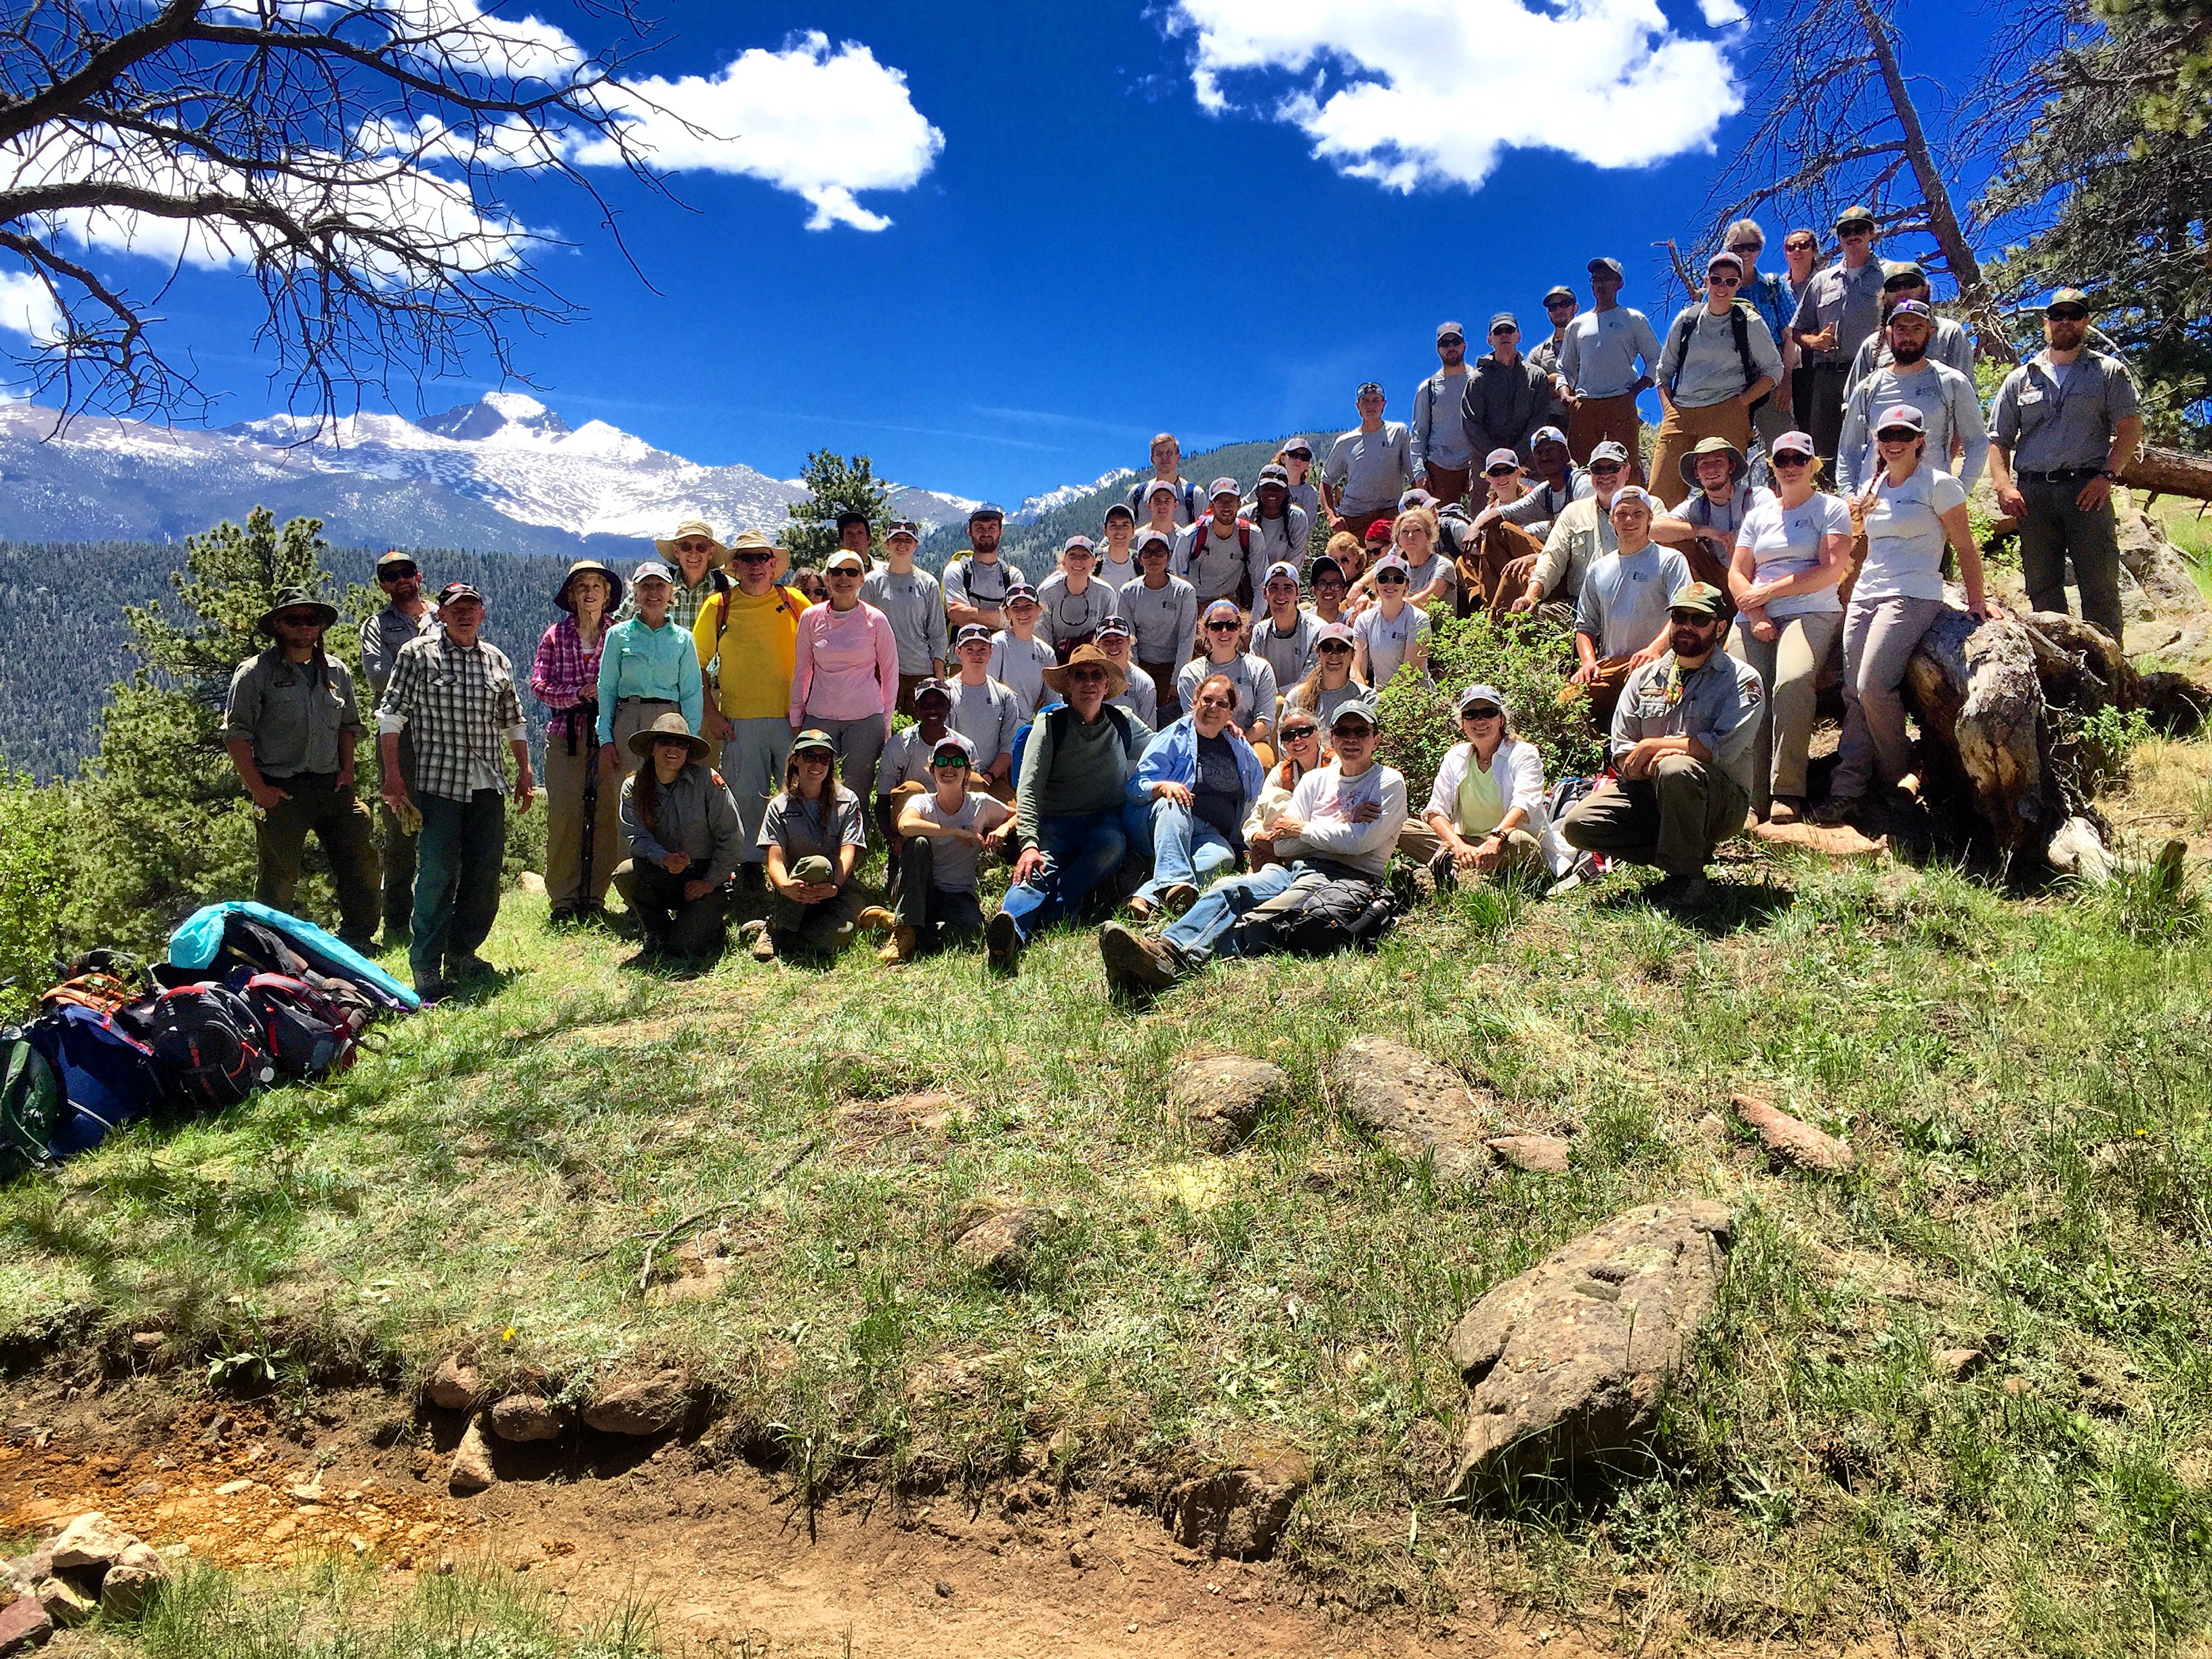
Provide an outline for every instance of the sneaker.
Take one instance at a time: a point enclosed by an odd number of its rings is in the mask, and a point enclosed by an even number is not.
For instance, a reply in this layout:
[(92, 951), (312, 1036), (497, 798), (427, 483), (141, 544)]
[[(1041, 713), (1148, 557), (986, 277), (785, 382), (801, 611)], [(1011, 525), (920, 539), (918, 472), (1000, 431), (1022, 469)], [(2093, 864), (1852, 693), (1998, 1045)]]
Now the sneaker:
[(1162, 896), (1162, 908), (1171, 917), (1179, 917), (1189, 909), (1198, 898), (1198, 890), (1193, 884), (1179, 882), (1170, 885)]
[(1155, 913), (1155, 907), (1151, 900), (1139, 895), (1132, 895), (1123, 904), (1125, 913), (1139, 923), (1150, 923)]
[(896, 915), (888, 908), (880, 905), (869, 905), (861, 909), (854, 921), (859, 929), (873, 933), (888, 933), (897, 926)]
[(994, 972), (1011, 974), (1017, 970), (1023, 942), (1012, 917), (1003, 909), (994, 914), (985, 929), (988, 967)]
[(886, 965), (902, 965), (913, 960), (918, 952), (918, 933), (912, 927), (896, 926), (891, 928), (889, 938), (878, 954), (878, 961)]
[(763, 925), (750, 940), (750, 954), (757, 962), (765, 963), (774, 961), (777, 954), (772, 933)]
[(1109, 922), (1100, 929), (1099, 944), (1102, 958), (1110, 984), (1133, 986), (1147, 991), (1163, 990), (1172, 986), (1177, 978), (1176, 963), (1165, 945), (1134, 932), (1117, 922)]

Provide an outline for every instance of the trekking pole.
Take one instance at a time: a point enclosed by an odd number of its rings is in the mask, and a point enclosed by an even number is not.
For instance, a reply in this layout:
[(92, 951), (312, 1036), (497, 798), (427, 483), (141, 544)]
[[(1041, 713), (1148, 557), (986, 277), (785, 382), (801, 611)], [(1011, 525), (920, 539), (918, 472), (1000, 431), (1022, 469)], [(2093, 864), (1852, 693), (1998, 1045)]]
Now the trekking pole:
[(592, 881), (596, 834), (596, 817), (599, 802), (599, 763), (600, 745), (596, 735), (596, 699), (592, 699), (570, 713), (568, 738), (572, 746), (576, 743), (575, 720), (587, 713), (590, 721), (582, 804), (582, 839), (580, 854), (580, 908), (592, 904)]

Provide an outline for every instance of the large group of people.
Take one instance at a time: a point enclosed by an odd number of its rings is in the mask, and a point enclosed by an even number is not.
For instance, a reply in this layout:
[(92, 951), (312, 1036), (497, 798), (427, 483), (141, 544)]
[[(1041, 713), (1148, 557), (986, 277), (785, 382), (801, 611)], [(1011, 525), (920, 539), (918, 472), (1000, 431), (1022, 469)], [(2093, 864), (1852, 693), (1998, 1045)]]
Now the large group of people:
[[(1785, 237), (1786, 272), (1760, 272), (1761, 229), (1740, 221), (1705, 266), (1705, 292), (1660, 331), (1620, 299), (1626, 275), (1609, 256), (1589, 261), (1589, 303), (1563, 283), (1544, 296), (1549, 332), (1528, 349), (1512, 313), (1492, 316), (1480, 358), (1450, 321), (1403, 425), (1377, 382), (1356, 390), (1357, 424), (1323, 446), (1289, 440), (1255, 482), (1188, 479), (1172, 434), (1091, 535), (1069, 536), (1041, 581), (1001, 556), (1004, 512), (980, 505), (941, 577), (915, 565), (922, 527), (848, 511), (818, 572), (795, 574), (771, 532), (686, 521), (627, 574), (586, 558), (567, 571), (526, 679), (546, 714), (547, 898), (556, 922), (588, 920), (617, 889), (643, 932), (642, 961), (699, 963), (724, 950), (729, 910), (750, 892), (766, 913), (743, 931), (756, 957), (820, 957), (871, 932), (887, 964), (978, 937), (1004, 971), (1044, 929), (1107, 910), (1098, 948), (1116, 984), (1157, 989), (1218, 956), (1273, 948), (1287, 905), (1358, 901), (1399, 852), (1443, 884), (1492, 878), (1559, 882), (1613, 859), (1657, 866), (1668, 896), (1694, 902), (1716, 848), (1747, 823), (1873, 814), (1911, 767), (1901, 686), (1907, 658), (1948, 607), (1991, 612), (1965, 501), (1983, 471), (2020, 530), (2030, 603), (2061, 609), (2069, 565), (2088, 621), (2120, 636), (2112, 485), (2141, 436), (2126, 368), (2087, 345), (2087, 296), (2063, 289), (2043, 309), (2044, 349), (2006, 376), (1984, 418), (1966, 331), (1933, 310), (1924, 271), (1875, 259), (1873, 216), (1856, 206), (1838, 217), (1833, 264), (1808, 230)], [(537, 793), (514, 666), (483, 637), (483, 598), (459, 581), (428, 598), (415, 557), (389, 552), (375, 570), (387, 604), (362, 630), (381, 775), (381, 859), (353, 776), (363, 715), (348, 672), (322, 648), (332, 608), (293, 593), (262, 619), (270, 647), (238, 666), (222, 738), (256, 811), (263, 902), (289, 902), (310, 832), (327, 851), (348, 942), (405, 939), (417, 990), (430, 999), (474, 975), (496, 908), (506, 812)], [(1402, 775), (1378, 757), (1385, 687), (1430, 671), (1433, 617), (1478, 613), (1571, 634), (1558, 691), (1607, 738), (1607, 773), (1553, 822), (1542, 762), (1496, 686), (1451, 687), (1461, 729), (1416, 817)], [(1815, 682), (1840, 641), (1846, 719), (1827, 799), (1807, 805)], [(884, 846), (887, 903), (862, 904), (855, 881), (874, 842)], [(986, 918), (978, 878), (987, 856), (1009, 866), (1007, 894)], [(1661, 404), (1648, 465), (1638, 395)]]

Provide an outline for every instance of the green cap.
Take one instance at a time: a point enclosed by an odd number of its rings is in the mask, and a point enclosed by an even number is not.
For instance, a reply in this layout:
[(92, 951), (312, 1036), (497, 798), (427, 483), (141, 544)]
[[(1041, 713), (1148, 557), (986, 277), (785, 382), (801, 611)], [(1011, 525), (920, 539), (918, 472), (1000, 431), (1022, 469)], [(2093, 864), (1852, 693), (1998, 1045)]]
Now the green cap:
[(295, 586), (281, 591), (275, 603), (259, 617), (258, 626), (260, 632), (274, 636), (276, 617), (288, 610), (311, 609), (316, 612), (320, 625), (327, 629), (339, 620), (339, 612), (335, 607), (301, 587)]
[(829, 733), (818, 728), (808, 728), (799, 732), (793, 740), (790, 751), (794, 754), (807, 749), (820, 749), (828, 750), (834, 756), (836, 752), (836, 744)]
[(836, 880), (836, 872), (829, 859), (817, 854), (802, 858), (792, 867), (791, 875), (796, 881), (811, 884), (823, 884)]
[(2079, 288), (2068, 287), (2055, 290), (2047, 301), (2044, 308), (2047, 312), (2054, 307), (2063, 305), (2078, 305), (2086, 311), (2092, 309), (2089, 295)]
[(1669, 599), (1669, 611), (1689, 611), (1716, 619), (1724, 615), (1725, 598), (1718, 588), (1708, 583), (1693, 581), (1675, 590)]
[(1848, 207), (1839, 214), (1834, 222), (1834, 228), (1840, 232), (1855, 226), (1863, 224), (1870, 230), (1876, 228), (1876, 222), (1871, 210), (1864, 204), (1856, 204)]

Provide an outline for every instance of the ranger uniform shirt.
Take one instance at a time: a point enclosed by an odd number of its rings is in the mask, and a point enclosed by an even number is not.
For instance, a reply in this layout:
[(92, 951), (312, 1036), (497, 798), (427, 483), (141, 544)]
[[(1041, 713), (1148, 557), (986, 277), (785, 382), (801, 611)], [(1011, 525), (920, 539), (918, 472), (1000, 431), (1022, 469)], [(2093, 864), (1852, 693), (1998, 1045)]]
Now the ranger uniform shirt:
[(696, 763), (687, 764), (671, 785), (655, 787), (655, 826), (647, 830), (639, 815), (635, 797), (642, 779), (653, 771), (651, 761), (623, 781), (619, 806), (620, 827), (636, 859), (658, 863), (672, 853), (684, 852), (691, 860), (682, 878), (705, 880), (718, 886), (735, 874), (742, 856), (743, 839), (738, 811), (720, 774)]
[(2118, 358), (2086, 349), (2071, 365), (2056, 366), (2040, 353), (2009, 373), (1990, 407), (1990, 437), (2008, 451), (2015, 473), (2103, 469), (2108, 462), (2112, 434), (2118, 421), (2139, 413), (2139, 401), (2132, 379)]
[(315, 660), (298, 665), (285, 659), (281, 648), (274, 646), (240, 665), (232, 678), (221, 736), (222, 742), (251, 741), (257, 769), (272, 782), (301, 775), (327, 775), (337, 773), (347, 752), (340, 734), (362, 726), (351, 678), (344, 665), (319, 652)]
[(364, 672), (369, 683), (373, 700), (380, 700), (392, 675), (399, 649), (438, 626), (437, 609), (433, 604), (416, 619), (394, 605), (388, 605), (371, 617), (362, 628), (361, 639)]
[(1647, 738), (1686, 735), (1697, 740), (1713, 757), (1712, 763), (1749, 794), (1753, 786), (1753, 751), (1765, 692), (1757, 670), (1717, 647), (1699, 667), (1683, 672), (1671, 651), (1630, 673), (1625, 683), (1614, 714), (1611, 733), (1611, 757), (1617, 764), (1638, 741)]

